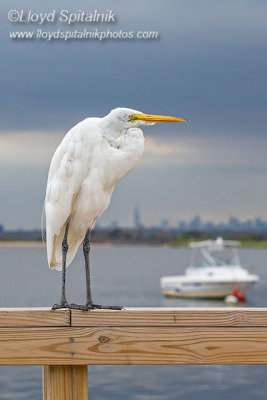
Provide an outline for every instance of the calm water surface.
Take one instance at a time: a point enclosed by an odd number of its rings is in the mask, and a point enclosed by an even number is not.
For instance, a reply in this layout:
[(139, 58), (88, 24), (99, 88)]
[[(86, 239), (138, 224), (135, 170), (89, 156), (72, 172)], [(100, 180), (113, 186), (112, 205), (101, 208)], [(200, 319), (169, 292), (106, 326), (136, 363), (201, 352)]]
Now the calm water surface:
[[(146, 400), (150, 399), (161, 400), (188, 399), (207, 400), (215, 399), (220, 400), (246, 400), (267, 398), (267, 366), (89, 366), (89, 400), (126, 400)], [(225, 306), (223, 302), (170, 299), (165, 299), (160, 295), (159, 280), (162, 275), (182, 273), (189, 261), (189, 251), (185, 249), (171, 249), (159, 247), (139, 247), (93, 247), (91, 253), (93, 294), (95, 303), (115, 304), (127, 306), (182, 306), (186, 307), (199, 306)], [(44, 248), (18, 248), (0, 247), (1, 258), (0, 307), (49, 306), (59, 300), (60, 288), (60, 273), (48, 270)], [(12, 366), (8, 367), (0, 367), (0, 400), (41, 400), (41, 367)], [(251, 270), (260, 275), (261, 280), (249, 293), (247, 306), (267, 307), (267, 250), (241, 250), (242, 264), (249, 265)], [(80, 253), (67, 271), (67, 298), (72, 302), (84, 302), (85, 295), (84, 272), (82, 257)]]

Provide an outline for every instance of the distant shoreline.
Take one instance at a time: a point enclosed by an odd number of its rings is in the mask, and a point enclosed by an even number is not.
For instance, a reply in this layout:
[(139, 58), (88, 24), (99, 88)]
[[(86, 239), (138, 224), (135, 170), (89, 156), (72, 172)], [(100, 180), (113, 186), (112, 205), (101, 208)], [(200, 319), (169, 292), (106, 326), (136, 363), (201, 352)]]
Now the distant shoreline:
[(19, 241), (13, 240), (15, 241), (0, 241), (0, 247), (42, 247), (46, 245), (43, 242), (39, 241), (30, 241), (24, 240), (26, 241), (18, 240)]
[[(46, 247), (46, 243), (44, 243), (41, 241), (32, 241), (24, 240), (26, 241), (18, 240), (19, 241), (13, 240), (15, 241), (0, 241), (0, 247)], [(112, 247), (113, 245), (112, 243), (108, 242), (105, 242), (101, 243), (93, 243), (94, 246), (103, 247)]]
[[(126, 246), (153, 246), (175, 248), (184, 248), (188, 246), (188, 242), (172, 243), (174, 242), (168, 243), (152, 243), (142, 242), (138, 243), (134, 242), (135, 243), (125, 242), (92, 242), (92, 245), (98, 247), (103, 247)], [(2, 240), (4, 241), (0, 241), (0, 247), (44, 247), (47, 245), (41, 241), (23, 240), (6, 240), (8, 241)], [(267, 249), (267, 241), (245, 241), (241, 243), (241, 248)]]

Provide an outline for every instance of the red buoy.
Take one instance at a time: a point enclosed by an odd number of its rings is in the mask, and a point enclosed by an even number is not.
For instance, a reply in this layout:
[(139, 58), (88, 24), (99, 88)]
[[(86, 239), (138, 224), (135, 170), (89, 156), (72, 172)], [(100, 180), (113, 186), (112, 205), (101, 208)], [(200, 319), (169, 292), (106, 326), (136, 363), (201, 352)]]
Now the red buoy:
[(235, 296), (238, 300), (238, 301), (243, 302), (247, 301), (246, 300), (246, 298), (244, 294), (240, 292), (239, 288), (237, 286), (236, 289), (235, 287), (231, 293), (231, 295)]

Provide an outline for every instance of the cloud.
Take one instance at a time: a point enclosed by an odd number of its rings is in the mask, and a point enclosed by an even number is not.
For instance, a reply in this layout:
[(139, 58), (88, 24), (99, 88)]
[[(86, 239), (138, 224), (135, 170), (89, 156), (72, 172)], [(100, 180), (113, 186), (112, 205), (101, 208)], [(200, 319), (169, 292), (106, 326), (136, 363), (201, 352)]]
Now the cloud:
[(9, 165), (47, 165), (51, 158), (55, 149), (63, 137), (63, 133), (53, 132), (53, 133), (46, 131), (35, 131), (31, 132), (27, 131), (15, 131), (11, 132), (1, 132), (0, 137), (0, 164)]
[[(15, 131), (7, 132), (0, 132), (0, 164), (13, 165), (48, 165), (55, 150), (64, 136), (65, 133), (48, 131)], [(150, 136), (146, 137), (145, 154), (145, 162), (152, 163), (166, 160), (170, 155), (176, 157), (186, 152), (185, 145), (174, 141), (166, 141)]]
[[(132, 223), (131, 215), (137, 203), (140, 207), (145, 224), (152, 225), (159, 222), (163, 218), (167, 218), (173, 223), (183, 218), (188, 219), (198, 213), (205, 219), (222, 220), (234, 214), (242, 218), (259, 216), (266, 217), (266, 184), (267, 167), (266, 150), (267, 140), (256, 140), (245, 136), (243, 140), (233, 137), (226, 141), (221, 137), (207, 137), (203, 134), (187, 137), (171, 136), (164, 133), (161, 137), (147, 135), (145, 153), (140, 163), (126, 178), (121, 180), (115, 190), (111, 205), (100, 221), (105, 226), (115, 219), (124, 226)], [(13, 132), (0, 132), (0, 184), (3, 189), (1, 200), (1, 206), (4, 211), (1, 222), (8, 228), (28, 228), (39, 227), (48, 170), (49, 161), (65, 133), (46, 131), (15, 131)]]
[[(210, 0), (153, 1), (142, 2), (138, 0), (133, 8), (123, 1), (113, 1), (93, 2), (78, 1), (75, 5), (69, 0), (64, 2), (64, 8), (74, 10), (82, 9), (86, 10), (112, 8), (118, 13), (118, 22), (115, 29), (157, 29), (162, 36), (160, 40), (153, 42), (119, 42), (111, 41), (107, 43), (77, 42), (67, 43), (59, 42), (47, 43), (43, 42), (11, 41), (8, 35), (9, 29), (22, 27), (8, 22), (7, 15), (10, 5), (6, 0), (0, 17), (1, 45), (2, 58), (0, 67), (2, 96), (5, 100), (0, 109), (1, 129), (11, 130), (20, 129), (39, 129), (64, 130), (88, 115), (102, 115), (118, 105), (127, 106), (153, 113), (181, 113), (196, 121), (200, 130), (225, 128), (226, 136), (238, 131), (247, 132), (253, 128), (256, 136), (267, 126), (265, 114), (266, 105), (264, 84), (266, 77), (266, 54), (265, 50), (266, 36), (266, 4), (262, 1), (253, 3), (246, 0), (226, 1)], [(27, 8), (43, 11), (63, 8), (50, 0), (46, 3), (29, 0)], [(14, 0), (12, 8), (22, 8), (20, 0)], [(49, 24), (42, 29), (56, 29)], [(191, 123), (187, 129), (193, 132)]]
[[(172, 135), (164, 134), (160, 137), (150, 135), (146, 136), (144, 157), (140, 160), (143, 166), (150, 166), (172, 165), (190, 167), (209, 167), (213, 169), (220, 168), (229, 169), (232, 173), (235, 168), (249, 172), (256, 172), (267, 171), (266, 149), (267, 145), (267, 139), (255, 139), (253, 136), (249, 137), (245, 136), (241, 141), (239, 137), (230, 137), (226, 141), (224, 137), (213, 136), (215, 137), (198, 134), (188, 137), (173, 137)], [(64, 136), (63, 132), (41, 131), (15, 131), (11, 132), (0, 132), (0, 164), (4, 165), (45, 166), (49, 165), (52, 155)]]
[(143, 164), (166, 165), (173, 165), (189, 167), (209, 167), (212, 169), (223, 169), (232, 172), (236, 170), (248, 173), (257, 172), (267, 172), (267, 161), (266, 156), (267, 138), (256, 138), (252, 135), (243, 137), (238, 136), (234, 136), (226, 138), (222, 136), (214, 136), (199, 133), (189, 137), (175, 138), (172, 136), (164, 136), (164, 138), (157, 138), (150, 136), (146, 138), (146, 148), (143, 160)]

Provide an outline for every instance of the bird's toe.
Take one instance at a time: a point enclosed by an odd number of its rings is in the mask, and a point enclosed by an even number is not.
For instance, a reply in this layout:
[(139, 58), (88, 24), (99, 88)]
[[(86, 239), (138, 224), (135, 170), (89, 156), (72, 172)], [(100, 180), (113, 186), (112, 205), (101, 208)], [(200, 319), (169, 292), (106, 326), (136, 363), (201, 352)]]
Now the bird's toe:
[(90, 305), (78, 305), (80, 304), (71, 303), (69, 306), (70, 310), (71, 309), (77, 310), (88, 311), (92, 309), (92, 306)]
[(104, 309), (117, 310), (121, 310), (124, 308), (121, 306), (110, 306), (104, 305), (92, 304), (92, 308), (95, 309)]
[(52, 310), (62, 309), (65, 308), (69, 308), (69, 304), (67, 302), (63, 302), (61, 303), (57, 304), (59, 303), (57, 303), (52, 306)]

